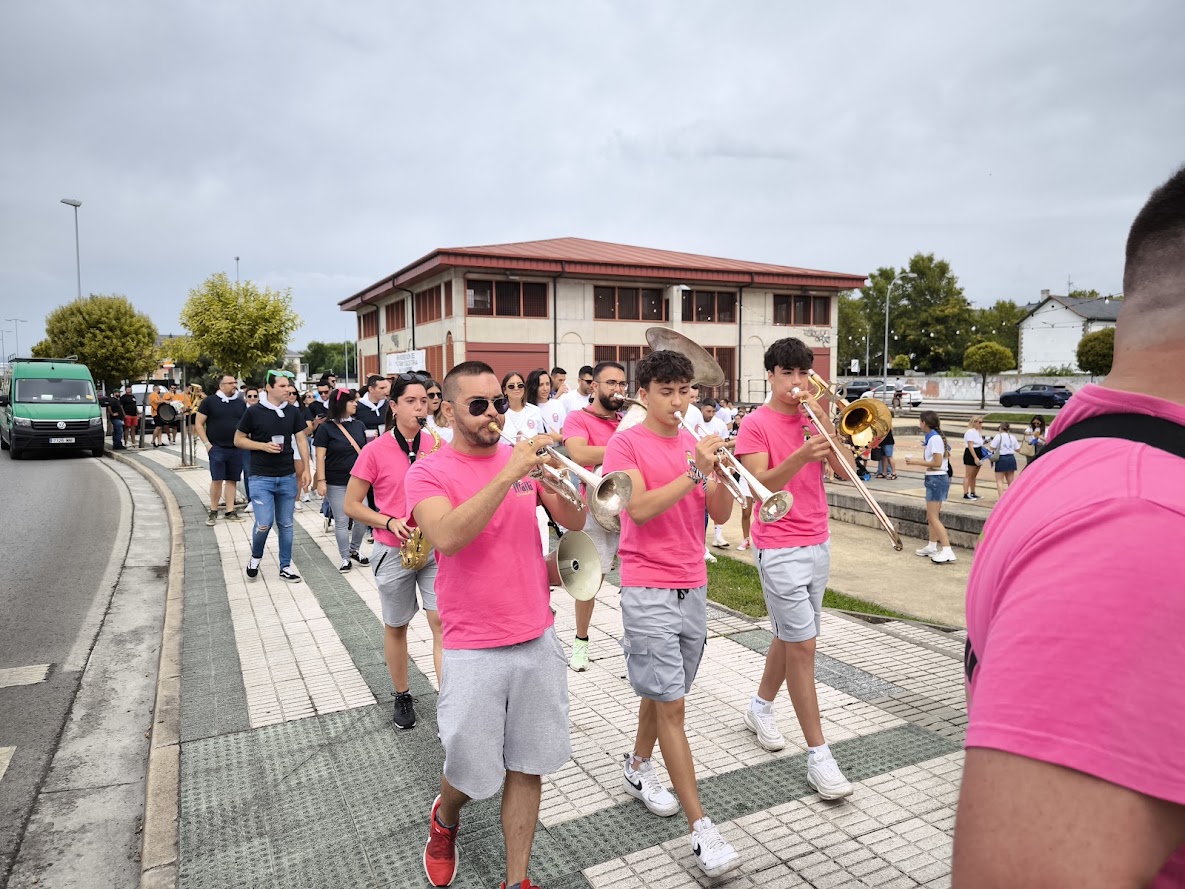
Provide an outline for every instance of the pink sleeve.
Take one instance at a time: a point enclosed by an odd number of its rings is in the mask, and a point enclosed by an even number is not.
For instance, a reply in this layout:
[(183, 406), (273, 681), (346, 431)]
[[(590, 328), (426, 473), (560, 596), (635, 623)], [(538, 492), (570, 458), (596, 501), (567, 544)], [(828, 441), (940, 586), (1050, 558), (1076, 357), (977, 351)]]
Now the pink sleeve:
[(374, 449), (367, 446), (364, 446), (359, 453), (351, 470), (351, 475), (366, 481), (373, 485), (376, 475), (376, 468), (375, 453)]
[(566, 442), (568, 438), (575, 437), (581, 437), (585, 439), (587, 444), (589, 434), (586, 426), (584, 422), (585, 413), (581, 410), (568, 414), (564, 422), (562, 430), (562, 440)]
[(982, 639), (973, 640), (978, 660), (970, 701), (967, 746), (994, 748), (1075, 769), (1146, 794), (1185, 805), (1185, 676), (1185, 590), (1178, 558), (1185, 522), (1183, 513), (1137, 499), (1118, 499), (1065, 515), (1048, 531), (1035, 533), (999, 573), (999, 587), (984, 604), (969, 601), (969, 619), (974, 627), (984, 605), (989, 607)]
[(606, 474), (612, 471), (641, 468), (633, 460), (633, 450), (629, 435), (616, 434), (608, 441), (602, 465), (602, 473)]
[(769, 448), (765, 438), (763, 424), (754, 414), (750, 414), (741, 425), (737, 434), (734, 452), (736, 456), (758, 453), (769, 453)]
[(436, 496), (448, 496), (439, 480), (425, 468), (425, 464), (418, 461), (408, 471), (404, 481), (405, 506), (408, 514), (412, 514), (416, 506), (421, 502)]

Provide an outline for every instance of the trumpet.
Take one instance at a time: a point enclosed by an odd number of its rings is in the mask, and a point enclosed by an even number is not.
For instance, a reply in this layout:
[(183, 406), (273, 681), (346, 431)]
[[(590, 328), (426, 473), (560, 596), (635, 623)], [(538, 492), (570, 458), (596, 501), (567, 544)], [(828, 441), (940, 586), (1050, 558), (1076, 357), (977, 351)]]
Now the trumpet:
[[(540, 466), (530, 474), (578, 509), (588, 509), (593, 518), (604, 527), (612, 526), (613, 521), (625, 507), (632, 495), (632, 481), (625, 471), (616, 471), (603, 476), (590, 472), (561, 453), (555, 448), (548, 446), (539, 451), (559, 461), (565, 468), (583, 481), (586, 487), (587, 503), (564, 472), (546, 463)], [(497, 433), (512, 446), (518, 443), (507, 435), (498, 423), (491, 422), (489, 428)]]
[[(891, 428), (891, 414), (884, 404), (873, 399), (858, 399), (851, 404), (838, 395), (832, 387), (812, 370), (809, 374), (809, 380), (815, 388), (815, 399), (827, 396), (841, 412), (835, 425), (838, 434), (855, 450), (859, 451), (885, 436)], [(892, 522), (853, 469), (850, 473), (852, 481), (877, 520), (889, 535), (895, 551), (902, 551), (903, 543)], [(835, 439), (826, 429), (804, 399), (801, 405), (817, 429), (824, 436), (833, 452), (842, 459), (844, 455)], [(796, 396), (805, 395), (802, 390), (796, 387), (791, 392)]]
[[(730, 474), (729, 470), (737, 473), (745, 480), (754, 496), (760, 503), (758, 514), (759, 520), (766, 523), (776, 522), (789, 513), (793, 503), (792, 495), (787, 491), (772, 492), (757, 480), (755, 476), (747, 470), (736, 456), (726, 448), (722, 447), (716, 452), (719, 463), (725, 465), (717, 469), (717, 481), (723, 484), (736, 501), (743, 506), (747, 498), (737, 482)], [(692, 426), (680, 412), (676, 411), (675, 415), (679, 422), (699, 441), (703, 440), (707, 434)]]

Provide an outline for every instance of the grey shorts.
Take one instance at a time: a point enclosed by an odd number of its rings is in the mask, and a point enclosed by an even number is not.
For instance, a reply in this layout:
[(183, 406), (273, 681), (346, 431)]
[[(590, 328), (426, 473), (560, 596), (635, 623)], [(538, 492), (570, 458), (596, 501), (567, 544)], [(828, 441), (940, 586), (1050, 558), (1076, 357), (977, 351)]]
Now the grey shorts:
[(706, 642), (706, 585), (685, 590), (635, 587), (623, 587), (620, 598), (624, 631), (621, 643), (624, 652), (630, 685), (639, 696), (665, 702), (679, 700), (689, 693), (700, 664)]
[(815, 545), (774, 549), (757, 549), (757, 561), (765, 599), (774, 635), (779, 639), (788, 642), (803, 642), (817, 637), (821, 627), (822, 604), (829, 572), (830, 556), (830, 542)]
[(433, 553), (424, 567), (417, 572), (406, 569), (402, 566), (399, 549), (376, 541), (371, 551), (370, 558), (379, 594), (383, 624), (397, 628), (407, 625), (415, 615), (418, 608), (417, 597), (418, 586), (425, 611), (438, 611), (434, 586), (438, 569)]
[(590, 537), (596, 549), (600, 560), (601, 575), (606, 575), (612, 570), (613, 560), (618, 551), (620, 540), (620, 534), (607, 532), (592, 516), (588, 514), (583, 531)]
[(560, 770), (571, 758), (568, 711), (567, 657), (552, 627), (542, 637), (516, 645), (485, 649), (444, 649), (442, 671), (447, 678), (439, 695), (437, 711), (439, 732), (445, 753), (444, 776), (453, 787), (475, 800), (491, 797), (501, 789), (506, 771), (542, 776)]

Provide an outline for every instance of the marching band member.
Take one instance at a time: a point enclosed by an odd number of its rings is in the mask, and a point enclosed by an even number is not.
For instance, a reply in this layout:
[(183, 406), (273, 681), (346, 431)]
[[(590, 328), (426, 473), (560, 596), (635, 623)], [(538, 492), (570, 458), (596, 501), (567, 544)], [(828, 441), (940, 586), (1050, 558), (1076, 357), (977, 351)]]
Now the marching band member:
[[(590, 374), (592, 381), (588, 386), (592, 399), (591, 404), (568, 414), (563, 425), (563, 442), (572, 460), (590, 470), (603, 463), (606, 445), (617, 429), (620, 418), (618, 413), (625, 390), (625, 367), (615, 362), (600, 362)], [(575, 603), (576, 629), (569, 666), (575, 671), (582, 672), (588, 669), (589, 630), (596, 597)], [(585, 522), (584, 530), (593, 541), (599, 555), (602, 578), (610, 572), (619, 545), (619, 534), (606, 531), (594, 519)]]
[(808, 395), (813, 352), (796, 338), (783, 338), (770, 345), (763, 359), (771, 389), (770, 401), (748, 415), (737, 435), (735, 453), (748, 471), (773, 492), (783, 488), (793, 495), (794, 505), (789, 515), (774, 523), (755, 522), (751, 530), (765, 598), (775, 637), (770, 644), (759, 689), (744, 714), (745, 724), (756, 734), (759, 744), (767, 750), (780, 750), (786, 745), (773, 713), (773, 702), (784, 681), (808, 747), (807, 781), (825, 800), (846, 797), (853, 789), (831, 755), (822, 733), (815, 683), (815, 641), (821, 626), (822, 602), (828, 576), (830, 556), (828, 510), (822, 479), (822, 464), (827, 461), (843, 478), (853, 471), (832, 452), (823, 434), (809, 435), (809, 418), (800, 406), (804, 397), (831, 436), (836, 434), (826, 412)]
[(571, 757), (565, 655), (553, 628), (548, 573), (536, 535), (535, 508), (540, 501), (568, 528), (581, 529), (585, 513), (527, 475), (550, 458), (539, 452), (553, 441), (545, 433), (529, 437), (512, 448), (501, 445), (499, 431), (509, 405), (490, 366), (480, 362), (465, 362), (453, 368), (443, 380), (445, 411), (455, 435), (452, 445), (410, 469), (406, 482), (407, 505), (437, 552), (440, 565), (436, 586), (444, 641), (443, 667), (450, 681), (441, 687), (437, 715), (445, 757), (440, 793), (431, 807), (429, 837), (423, 861), (433, 886), (448, 886), (457, 872), (456, 840), (462, 806), (471, 799), (485, 799), (502, 790), (502, 826), (506, 849), (506, 884), (529, 886), (527, 872), (541, 794), (541, 776), (559, 770)]
[[(706, 567), (702, 556), (705, 509), (718, 523), (727, 521), (734, 503), (727, 489), (712, 478), (723, 441), (710, 433), (699, 442), (681, 427), (676, 414), (687, 409), (694, 368), (688, 357), (661, 349), (646, 356), (636, 367), (641, 394), (648, 408), (645, 421), (613, 437), (606, 448), (603, 470), (627, 470), (634, 484), (633, 495), (621, 518), (621, 537), (623, 646), (630, 683), (641, 699), (633, 754), (625, 756), (623, 788), (658, 816), (674, 816), (681, 802), (691, 829), (691, 846), (701, 871), (712, 878), (738, 866), (740, 857), (703, 812), (697, 791), (694, 765), (684, 726), (684, 700), (694, 680), (706, 642)], [(661, 784), (650, 758), (657, 740), (679, 800)]]
[[(405, 501), (405, 483), (410, 467), (440, 448), (440, 438), (419, 423), (427, 414), (427, 397), (423, 380), (413, 374), (402, 374), (393, 381), (389, 402), (392, 421), (388, 430), (362, 448), (352, 468), (345, 494), (344, 509), (349, 518), (373, 528), (375, 542), (369, 558), (380, 599), (384, 636), (384, 653), (395, 691), (393, 722), (398, 729), (414, 728), (417, 720), (409, 685), (407, 629), (418, 608), (417, 587), (433, 637), (433, 658), (438, 687), (441, 681), (441, 625), (435, 593), (437, 566), (433, 552), (422, 539), (418, 541), (422, 550), (419, 561), (409, 548), (407, 566), (400, 547), (411, 546), (415, 528)], [(375, 507), (369, 505), (368, 495), (373, 492)]]

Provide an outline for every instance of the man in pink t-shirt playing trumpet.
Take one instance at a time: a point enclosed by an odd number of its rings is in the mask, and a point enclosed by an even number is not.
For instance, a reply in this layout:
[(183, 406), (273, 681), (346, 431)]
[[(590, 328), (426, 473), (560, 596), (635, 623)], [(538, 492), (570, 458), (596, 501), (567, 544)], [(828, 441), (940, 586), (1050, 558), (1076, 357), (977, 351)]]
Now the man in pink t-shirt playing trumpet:
[(482, 362), (465, 362), (452, 369), (443, 381), (444, 412), (455, 437), (430, 460), (416, 462), (405, 476), (406, 506), (436, 551), (439, 567), (435, 587), (443, 637), (442, 684), (437, 711), (439, 734), (446, 755), (439, 793), (430, 811), (429, 840), (422, 859), (431, 885), (449, 886), (457, 870), (456, 840), (461, 809), (470, 799), (485, 799), (502, 790), (502, 825), (506, 849), (506, 886), (531, 887), (527, 872), (541, 795), (541, 776), (559, 770), (571, 757), (565, 653), (553, 629), (548, 572), (538, 541), (535, 511), (540, 502), (566, 528), (580, 530), (586, 514), (527, 475), (550, 458), (542, 450), (553, 441), (543, 433), (519, 442), (513, 449), (501, 443), (500, 431), (509, 405), (491, 368)]
[(837, 434), (826, 413), (807, 393), (813, 390), (809, 377), (814, 352), (797, 338), (783, 338), (773, 343), (765, 352), (764, 363), (771, 389), (770, 401), (748, 415), (737, 435), (735, 453), (747, 470), (772, 491), (785, 490), (793, 494), (792, 512), (777, 522), (753, 524), (752, 532), (757, 564), (774, 636), (768, 649), (762, 680), (744, 715), (745, 724), (755, 733), (759, 744), (767, 750), (780, 750), (786, 745), (773, 713), (773, 703), (784, 682), (808, 748), (807, 781), (824, 799), (839, 799), (850, 795), (853, 789), (833, 757), (823, 735), (815, 684), (815, 653), (830, 562), (828, 510), (823, 482), (824, 461), (843, 479), (855, 471), (834, 453), (802, 407), (804, 399), (831, 437)]

